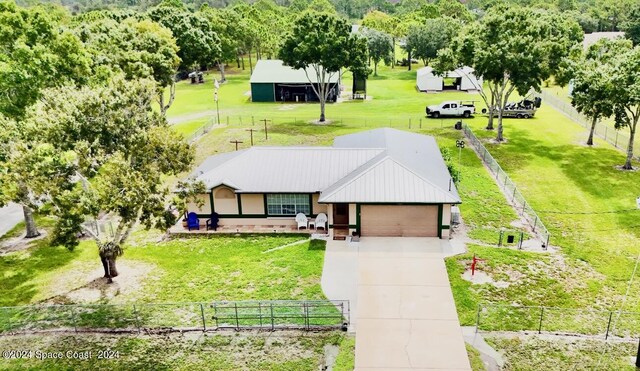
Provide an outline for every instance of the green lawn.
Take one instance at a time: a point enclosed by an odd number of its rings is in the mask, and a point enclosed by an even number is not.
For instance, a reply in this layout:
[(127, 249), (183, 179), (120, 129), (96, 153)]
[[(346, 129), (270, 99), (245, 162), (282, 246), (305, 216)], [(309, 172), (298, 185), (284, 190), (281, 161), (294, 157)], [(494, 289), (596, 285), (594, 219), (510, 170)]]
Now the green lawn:
[[(148, 302), (152, 303), (171, 302), (208, 302), (218, 300), (324, 299), (319, 285), (325, 247), (317, 241), (300, 244), (267, 253), (262, 253), (269, 249), (304, 239), (300, 236), (243, 236), (239, 237), (228, 237), (183, 239), (157, 243), (145, 243), (127, 248), (125, 255), (117, 261), (122, 270), (122, 276), (115, 281), (122, 280), (122, 286), (114, 296), (98, 295), (91, 301), (105, 303)], [(82, 242), (72, 253), (62, 247), (48, 247), (45, 240), (27, 250), (0, 256), (0, 306), (20, 305), (34, 303), (47, 299), (57, 303), (67, 303), (86, 302), (72, 293), (80, 289), (87, 291), (85, 296), (92, 298), (91, 294), (101, 292), (91, 281), (101, 276), (101, 267), (94, 242), (88, 240)], [(127, 280), (134, 280), (135, 287), (126, 286)]]
[[(99, 335), (85, 334), (72, 336), (58, 335), (32, 335), (0, 337), (0, 351), (15, 349), (63, 353), (63, 359), (37, 359), (35, 352), (31, 359), (0, 359), (0, 369), (5, 370), (68, 370), (72, 369), (97, 370), (147, 370), (151, 367), (155, 370), (228, 370), (315, 371), (324, 361), (324, 346), (328, 344), (343, 347), (343, 343), (353, 343), (341, 333), (330, 332), (308, 333), (287, 332), (283, 333), (258, 332), (244, 333), (222, 332), (218, 334), (135, 335)], [(118, 353), (109, 353), (110, 359), (99, 359), (99, 351), (110, 349)], [(76, 357), (87, 356), (87, 359), (73, 359)]]
[[(461, 322), (467, 325), (475, 324), (475, 314), (478, 303), (492, 303), (589, 308), (612, 310), (640, 311), (640, 283), (635, 280), (624, 308), (620, 307), (640, 246), (639, 211), (635, 209), (640, 173), (619, 171), (615, 166), (623, 163), (624, 155), (598, 139), (596, 148), (587, 148), (579, 142), (586, 132), (577, 125), (548, 107), (543, 107), (534, 120), (505, 120), (506, 143), (497, 145), (489, 142), (495, 133), (483, 130), (482, 124), (475, 121), (471, 122), (477, 135), (487, 140), (486, 146), (517, 185), (552, 233), (551, 244), (561, 248), (557, 255), (547, 255), (473, 246), (468, 254), (448, 259), (447, 265)], [(488, 261), (481, 263), (481, 270), (490, 275), (493, 280), (509, 283), (505, 288), (490, 283), (473, 285), (460, 277), (474, 254)], [(553, 325), (560, 331), (590, 332), (583, 324), (565, 319)]]
[(637, 349), (637, 343), (618, 343), (612, 342), (606, 343), (602, 341), (579, 339), (547, 339), (535, 337), (517, 338), (509, 338), (487, 337), (487, 342), (495, 348), (501, 349), (505, 360), (504, 371), (528, 371), (547, 370), (551, 371), (578, 370), (637, 370), (631, 361)]

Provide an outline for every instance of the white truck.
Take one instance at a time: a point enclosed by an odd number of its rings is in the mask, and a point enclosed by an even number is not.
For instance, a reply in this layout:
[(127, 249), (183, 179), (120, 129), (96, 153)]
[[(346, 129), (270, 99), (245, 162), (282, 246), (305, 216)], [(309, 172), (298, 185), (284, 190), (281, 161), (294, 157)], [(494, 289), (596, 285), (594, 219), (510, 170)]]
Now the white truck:
[(436, 105), (426, 106), (426, 113), (428, 117), (437, 118), (442, 116), (457, 117), (462, 117), (467, 118), (475, 113), (475, 107), (473, 101), (466, 102), (462, 101), (446, 101)]

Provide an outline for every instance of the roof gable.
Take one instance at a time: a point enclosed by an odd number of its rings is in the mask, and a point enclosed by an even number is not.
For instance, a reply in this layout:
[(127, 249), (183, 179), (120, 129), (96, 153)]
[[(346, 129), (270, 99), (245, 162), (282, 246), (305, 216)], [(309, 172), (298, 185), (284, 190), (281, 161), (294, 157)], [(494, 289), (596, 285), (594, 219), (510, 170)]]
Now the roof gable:
[(334, 203), (352, 202), (367, 203), (456, 203), (460, 202), (459, 198), (435, 185), (388, 156), (361, 171), (357, 175), (348, 177), (322, 193), (319, 202)]
[[(259, 60), (256, 65), (250, 79), (250, 83), (300, 83), (309, 84), (310, 82), (317, 83), (318, 81), (315, 71), (312, 66), (306, 67), (306, 75), (304, 69), (294, 69), (291, 67), (284, 65), (281, 60)], [(332, 76), (329, 82), (332, 83), (339, 81), (339, 73), (335, 72)]]

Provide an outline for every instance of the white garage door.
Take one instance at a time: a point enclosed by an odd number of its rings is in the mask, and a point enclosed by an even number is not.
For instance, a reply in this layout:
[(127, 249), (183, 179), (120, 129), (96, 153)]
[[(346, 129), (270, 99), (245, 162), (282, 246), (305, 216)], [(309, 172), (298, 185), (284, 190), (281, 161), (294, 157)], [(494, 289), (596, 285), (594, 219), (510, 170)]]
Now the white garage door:
[(360, 214), (361, 232), (362, 236), (393, 236), (416, 237), (437, 237), (438, 233), (438, 206), (434, 205), (362, 205)]

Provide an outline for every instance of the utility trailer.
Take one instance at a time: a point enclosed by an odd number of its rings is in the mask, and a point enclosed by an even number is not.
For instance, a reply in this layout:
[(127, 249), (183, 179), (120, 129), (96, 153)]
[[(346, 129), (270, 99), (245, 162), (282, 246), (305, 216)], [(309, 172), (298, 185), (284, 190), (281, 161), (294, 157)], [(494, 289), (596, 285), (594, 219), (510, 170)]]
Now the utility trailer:
[[(542, 100), (539, 96), (532, 99), (526, 98), (519, 102), (515, 102), (509, 103), (505, 106), (502, 115), (503, 118), (522, 118), (526, 119), (534, 117), (536, 111), (541, 105)], [(488, 115), (488, 108), (483, 108), (481, 112)], [(496, 108), (493, 113), (493, 117), (498, 117), (498, 112)]]

